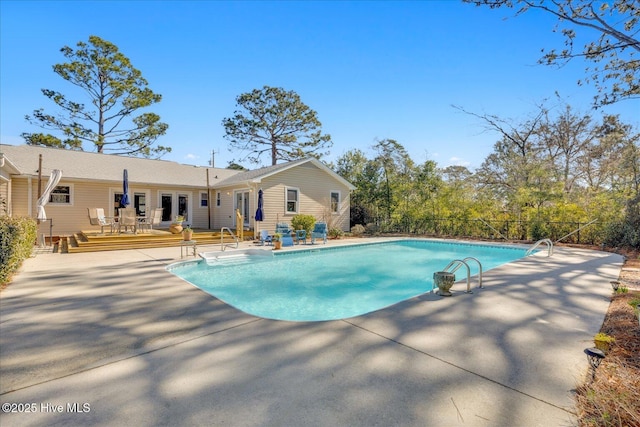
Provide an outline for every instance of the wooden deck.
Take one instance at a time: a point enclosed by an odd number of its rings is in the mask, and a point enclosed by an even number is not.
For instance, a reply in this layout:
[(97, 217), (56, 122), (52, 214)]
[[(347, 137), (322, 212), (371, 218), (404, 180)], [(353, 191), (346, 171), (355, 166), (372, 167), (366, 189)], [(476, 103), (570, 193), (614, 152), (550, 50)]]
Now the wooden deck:
[[(135, 249), (166, 247), (178, 247), (183, 239), (182, 234), (172, 234), (166, 229), (155, 229), (148, 232), (113, 234), (109, 233), (101, 234), (95, 231), (80, 231), (71, 236), (65, 236), (60, 239), (58, 253), (73, 253)], [(213, 244), (221, 244), (220, 230), (202, 230), (194, 229), (192, 240), (196, 240), (198, 245)], [(223, 240), (226, 244), (235, 242), (234, 237), (225, 232)], [(253, 230), (244, 231), (244, 239), (253, 240)], [(237, 236), (236, 230), (232, 231)]]

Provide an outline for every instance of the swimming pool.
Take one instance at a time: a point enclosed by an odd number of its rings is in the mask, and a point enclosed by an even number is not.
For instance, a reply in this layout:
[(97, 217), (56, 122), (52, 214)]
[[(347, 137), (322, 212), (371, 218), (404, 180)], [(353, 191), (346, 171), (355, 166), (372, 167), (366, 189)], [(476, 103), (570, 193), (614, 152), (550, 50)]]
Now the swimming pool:
[[(389, 242), (296, 251), (281, 252), (272, 257), (254, 257), (250, 263), (212, 266), (203, 261), (177, 264), (168, 267), (169, 271), (224, 302), (252, 315), (270, 319), (296, 321), (319, 321), (349, 318), (380, 309), (430, 291), (433, 286), (432, 274), (446, 267), (450, 261), (471, 256), (480, 260), (484, 271), (526, 256), (526, 249), (484, 244), (456, 243), (427, 240), (399, 240)], [(466, 278), (466, 268), (461, 268), (456, 275), (457, 280)], [(478, 273), (477, 263), (470, 262), (471, 275)], [(459, 290), (464, 286), (458, 284), (453, 287)]]

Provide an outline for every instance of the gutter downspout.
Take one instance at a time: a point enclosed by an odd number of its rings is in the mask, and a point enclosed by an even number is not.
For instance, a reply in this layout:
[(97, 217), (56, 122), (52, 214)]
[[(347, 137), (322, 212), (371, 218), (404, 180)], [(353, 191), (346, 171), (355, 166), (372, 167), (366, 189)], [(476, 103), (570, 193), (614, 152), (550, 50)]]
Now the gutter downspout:
[(33, 198), (32, 177), (28, 175), (28, 195), (27, 202), (28, 200), (27, 212), (29, 212), (29, 217), (34, 217), (33, 212), (33, 201), (32, 203)]
[(209, 174), (209, 170), (207, 167), (206, 172), (207, 193), (208, 221), (208, 229), (211, 230), (211, 196), (210, 185)]

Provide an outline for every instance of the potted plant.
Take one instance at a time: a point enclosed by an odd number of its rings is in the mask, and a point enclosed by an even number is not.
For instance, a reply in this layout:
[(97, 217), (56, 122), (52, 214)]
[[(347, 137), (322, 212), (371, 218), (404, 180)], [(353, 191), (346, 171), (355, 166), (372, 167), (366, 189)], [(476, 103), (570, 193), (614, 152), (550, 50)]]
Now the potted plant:
[(596, 347), (606, 353), (609, 349), (611, 344), (615, 342), (615, 338), (605, 333), (601, 332), (600, 332), (594, 336), (594, 343)]
[(182, 232), (183, 229), (182, 224), (185, 218), (181, 215), (177, 215), (174, 219), (173, 223), (171, 224), (169, 228), (170, 232), (174, 234), (178, 234)]
[(282, 234), (280, 233), (274, 233), (272, 241), (273, 239), (274, 250), (277, 249), (281, 249), (282, 241), (281, 242), (282, 237)]
[(184, 241), (192, 241), (193, 231), (189, 225), (187, 225), (183, 230), (182, 232)]
[(453, 285), (455, 281), (455, 274), (450, 272), (443, 271), (433, 272), (433, 279), (434, 283), (439, 289), (439, 295), (444, 296), (452, 296), (450, 290)]

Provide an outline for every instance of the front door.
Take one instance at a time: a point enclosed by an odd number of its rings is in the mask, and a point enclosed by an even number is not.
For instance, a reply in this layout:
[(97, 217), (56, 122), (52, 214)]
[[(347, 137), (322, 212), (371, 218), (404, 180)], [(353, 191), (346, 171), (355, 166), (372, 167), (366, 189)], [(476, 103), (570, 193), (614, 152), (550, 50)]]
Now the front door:
[(162, 215), (162, 222), (168, 222), (172, 220), (173, 208), (172, 210), (173, 204), (173, 198), (171, 193), (162, 193), (161, 196), (161, 207), (163, 208)]
[(178, 215), (183, 216), (184, 220), (190, 223), (191, 223), (191, 218), (189, 218), (188, 206), (189, 202), (187, 194), (178, 194)]
[[(249, 191), (237, 191), (235, 195), (235, 210), (239, 209), (243, 217), (243, 222), (242, 227), (248, 227), (250, 223), (249, 202)], [(239, 225), (235, 223), (236, 220), (234, 219), (234, 223), (237, 229)]]
[(190, 193), (186, 192), (161, 191), (160, 194), (161, 207), (163, 208), (162, 217), (162, 223), (169, 223), (174, 220), (178, 216), (182, 216), (184, 221), (193, 226), (192, 221), (193, 219), (190, 215), (191, 210)]

